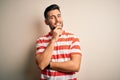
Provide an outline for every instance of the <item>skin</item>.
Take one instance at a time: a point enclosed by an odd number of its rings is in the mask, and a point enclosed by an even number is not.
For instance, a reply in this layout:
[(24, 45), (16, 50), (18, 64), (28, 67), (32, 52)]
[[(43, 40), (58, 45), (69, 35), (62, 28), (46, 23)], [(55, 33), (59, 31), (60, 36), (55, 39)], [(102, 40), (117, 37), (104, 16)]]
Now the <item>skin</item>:
[[(50, 62), (52, 54), (52, 52), (54, 48), (55, 43), (59, 38), (59, 37), (62, 33), (63, 32), (62, 28), (63, 26), (63, 22), (60, 11), (56, 9), (54, 10), (52, 10), (48, 12), (48, 17), (49, 18), (45, 19), (45, 23), (50, 27), (52, 36), (53, 36), (50, 42), (47, 47), (42, 54), (40, 54), (36, 55), (36, 60), (40, 69), (43, 70), (50, 64), (50, 68), (58, 71), (65, 72), (74, 72), (79, 71), (80, 67), (81, 61), (82, 56), (78, 54), (72, 54), (71, 57), (70, 61), (60, 62)], [(54, 30), (52, 29), (55, 28)]]

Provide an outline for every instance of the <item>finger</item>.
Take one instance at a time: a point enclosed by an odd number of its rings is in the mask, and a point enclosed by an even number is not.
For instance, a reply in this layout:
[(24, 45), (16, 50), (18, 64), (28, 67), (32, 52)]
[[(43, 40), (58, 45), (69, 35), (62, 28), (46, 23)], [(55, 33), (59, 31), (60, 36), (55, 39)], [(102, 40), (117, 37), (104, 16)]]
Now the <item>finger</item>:
[(56, 27), (54, 27), (54, 31), (61, 29), (62, 28)]
[(61, 30), (63, 28), (56, 28)]

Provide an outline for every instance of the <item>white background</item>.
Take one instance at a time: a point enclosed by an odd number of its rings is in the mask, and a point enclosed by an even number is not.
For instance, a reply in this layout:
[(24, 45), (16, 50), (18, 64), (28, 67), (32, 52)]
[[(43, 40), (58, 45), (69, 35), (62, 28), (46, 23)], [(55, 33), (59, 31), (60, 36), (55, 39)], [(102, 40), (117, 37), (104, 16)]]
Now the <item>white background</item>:
[(54, 3), (58, 4), (61, 8), (62, 15), (64, 22), (64, 29), (77, 35), (80, 37), (82, 53), (83, 54), (81, 68), (80, 72), (78, 73), (79, 79), (80, 80), (120, 80), (120, 26), (120, 0), (63, 0), (11, 0), (0, 0), (0, 80), (39, 80), (39, 71), (35, 63), (35, 55), (34, 57), (35, 49), (35, 43), (37, 38), (45, 34), (49, 31), (49, 27), (45, 25), (43, 13), (45, 8), (49, 5)]

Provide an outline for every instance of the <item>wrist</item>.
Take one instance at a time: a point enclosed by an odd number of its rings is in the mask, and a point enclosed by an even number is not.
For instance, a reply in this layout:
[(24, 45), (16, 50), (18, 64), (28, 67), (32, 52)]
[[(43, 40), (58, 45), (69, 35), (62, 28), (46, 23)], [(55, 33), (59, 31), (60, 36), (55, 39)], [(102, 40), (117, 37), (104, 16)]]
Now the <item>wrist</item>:
[(51, 42), (54, 43), (56, 42), (56, 39), (52, 38), (54, 39), (51, 39)]

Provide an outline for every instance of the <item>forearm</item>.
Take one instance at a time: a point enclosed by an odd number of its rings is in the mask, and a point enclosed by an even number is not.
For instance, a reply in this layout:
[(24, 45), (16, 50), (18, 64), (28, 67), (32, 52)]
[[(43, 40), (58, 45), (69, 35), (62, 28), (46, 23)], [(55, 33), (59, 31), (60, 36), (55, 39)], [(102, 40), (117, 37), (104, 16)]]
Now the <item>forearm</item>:
[(79, 64), (75, 64), (74, 61), (67, 61), (65, 62), (50, 62), (50, 68), (58, 71), (67, 72), (78, 72), (80, 67), (80, 65)]
[(36, 56), (37, 58), (38, 65), (41, 70), (43, 70), (49, 63), (51, 59), (53, 48), (54, 50), (54, 45), (55, 41), (51, 40), (47, 47), (42, 54), (39, 55), (39, 54)]
[(71, 55), (71, 57), (70, 61), (60, 62), (50, 62), (50, 68), (58, 71), (65, 72), (78, 72), (80, 70), (80, 66), (82, 57), (80, 54), (73, 54), (75, 55)]

